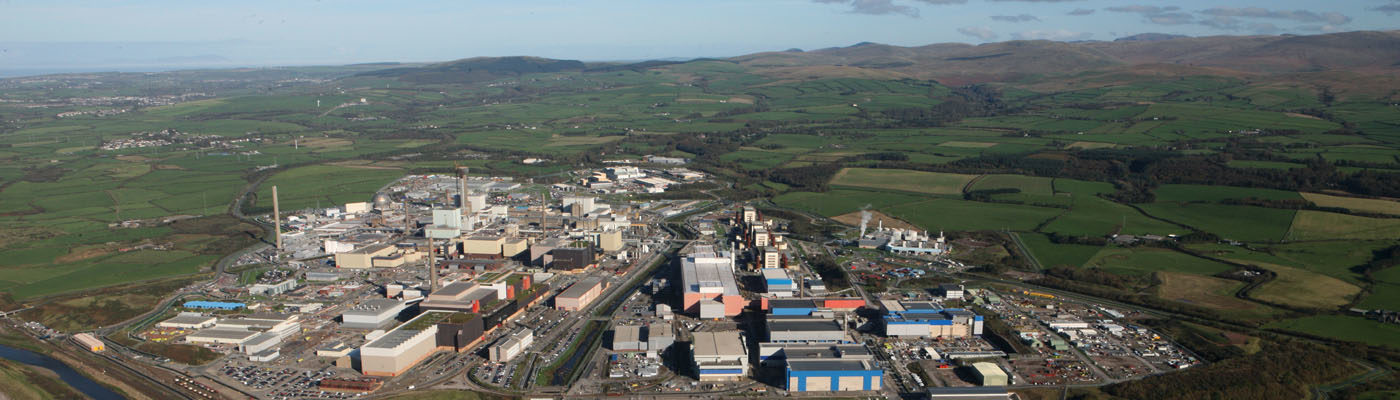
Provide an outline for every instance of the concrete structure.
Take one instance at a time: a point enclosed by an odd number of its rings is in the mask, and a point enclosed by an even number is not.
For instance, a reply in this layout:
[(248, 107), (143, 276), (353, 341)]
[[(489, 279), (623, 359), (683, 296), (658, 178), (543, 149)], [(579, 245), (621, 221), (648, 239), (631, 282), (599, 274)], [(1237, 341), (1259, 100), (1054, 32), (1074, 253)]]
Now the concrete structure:
[(751, 233), (752, 241), (752, 245), (756, 248), (764, 248), (770, 246), (771, 240), (771, 236), (766, 226), (757, 225), (752, 227)]
[(201, 301), (188, 301), (181, 305), (185, 308), (206, 309), (235, 310), (247, 307), (244, 303), (223, 302)]
[(941, 309), (932, 303), (920, 302), (904, 302), (897, 305), (903, 310), (888, 309), (882, 320), (886, 336), (909, 337), (967, 337), (973, 335), (981, 335), (983, 331), (983, 317), (962, 309)]
[(501, 256), (506, 239), (500, 236), (473, 236), (461, 241), (462, 253), (470, 257), (495, 256)]
[(838, 320), (823, 318), (797, 317), (770, 317), (767, 321), (767, 327), (768, 341), (778, 343), (848, 343), (852, 341), (845, 330), (843, 325)]
[(727, 381), (738, 380), (747, 375), (748, 358), (743, 339), (738, 331), (723, 331), (719, 332), (693, 332), (693, 362), (700, 381)]
[(296, 279), (289, 279), (273, 284), (255, 284), (249, 287), (248, 291), (250, 295), (279, 295), (283, 293), (291, 291), (297, 287), (297, 283)]
[(560, 310), (569, 311), (579, 311), (600, 296), (605, 286), (603, 279), (596, 277), (590, 277), (578, 281), (555, 297), (555, 307)]
[(647, 343), (642, 337), (642, 325), (616, 325), (614, 328), (614, 334), (612, 344), (612, 350), (620, 352), (642, 352), (648, 350)]
[(337, 358), (349, 356), (356, 349), (345, 344), (339, 341), (332, 341), (334, 342), (324, 343), (315, 350), (315, 354), (320, 357)]
[(648, 325), (646, 330), (647, 354), (649, 358), (656, 358), (674, 344), (675, 340), (675, 336), (670, 323), (660, 322), (653, 322)]
[(414, 323), (418, 321), (426, 322), (427, 318), (437, 318), (449, 313), (429, 311), (369, 342), (360, 348), (361, 371), (364, 375), (377, 376), (395, 376), (400, 375), (430, 355), (438, 349), (436, 338), (439, 325), (430, 323)]
[(338, 268), (359, 269), (366, 269), (374, 267), (374, 259), (382, 257), (387, 257), (393, 254), (397, 249), (391, 244), (374, 244), (367, 246), (361, 247), (348, 252), (335, 254), (334, 261)]
[(780, 297), (789, 297), (793, 295), (797, 288), (792, 277), (786, 270), (779, 268), (765, 268), (761, 270), (764, 280), (765, 292)]
[(505, 298), (505, 285), (501, 284), (499, 288), (487, 287), (474, 282), (454, 282), (443, 287), (437, 291), (433, 292), (420, 304), (420, 308), (426, 310), (457, 311), (468, 312), (474, 309), (489, 305), (493, 301)]
[(598, 245), (601, 250), (605, 252), (615, 252), (621, 250), (623, 247), (622, 232), (614, 230), (612, 231), (605, 231), (598, 234)]
[(262, 332), (268, 332), (277, 335), (280, 340), (288, 339), (300, 331), (299, 317), (295, 315), (273, 314), (251, 314), (238, 319), (223, 319), (216, 323), (213, 329), (239, 329), (255, 333)]
[(1011, 393), (1008, 392), (1005, 387), (934, 387), (927, 390), (930, 400), (1007, 400), (1011, 398)]
[(340, 274), (335, 272), (320, 272), (310, 271), (305, 274), (306, 281), (321, 282), (331, 282), (339, 280), (342, 278)]
[(828, 359), (861, 360), (871, 361), (875, 360), (873, 353), (862, 344), (829, 344), (781, 343), (763, 342), (758, 344), (760, 365), (784, 367), (789, 359)]
[(400, 300), (385, 298), (372, 298), (347, 309), (341, 314), (343, 327), (354, 329), (376, 329), (382, 327), (395, 319), (406, 308), (406, 303)]
[[(715, 253), (710, 247), (699, 246), (694, 253), (686, 255), (682, 260), (681, 271), (684, 311), (708, 319), (736, 316), (742, 312), (745, 301), (738, 289), (734, 276), (734, 265), (733, 254), (726, 252)], [(702, 300), (708, 300), (707, 307), (702, 307)], [(714, 307), (717, 302), (721, 307)]]
[(592, 243), (584, 242), (581, 244), (575, 243), (580, 247), (565, 247), (555, 248), (549, 251), (547, 268), (552, 271), (556, 270), (568, 272), (571, 271), (576, 272), (586, 269), (595, 265), (598, 257), (598, 253)]
[(972, 363), (972, 369), (973, 375), (977, 378), (980, 385), (985, 386), (1005, 386), (1009, 384), (1009, 379), (1007, 373), (994, 363), (986, 362)]
[(88, 333), (79, 333), (72, 336), (74, 340), (85, 348), (93, 352), (100, 352), (105, 350), (105, 343)]
[(185, 337), (185, 340), (190, 343), (202, 343), (217, 344), (240, 345), (246, 342), (260, 333), (259, 332), (229, 327), (215, 327), (202, 329)]
[(747, 224), (756, 222), (759, 217), (756, 208), (749, 206), (745, 206), (742, 210), (740, 216), (742, 222)]
[(965, 295), (965, 290), (963, 285), (953, 284), (941, 284), (939, 288), (945, 299), (962, 299)]
[(505, 362), (514, 358), (532, 345), (534, 340), (533, 331), (529, 329), (522, 329), (497, 341), (495, 344), (488, 348), (488, 357), (491, 362)]
[(157, 327), (175, 329), (201, 329), (213, 326), (217, 320), (214, 316), (207, 316), (192, 312), (190, 313), (181, 313), (176, 316), (161, 322), (157, 323)]
[(759, 261), (759, 268), (782, 268), (782, 253), (775, 247), (769, 246), (763, 248)]
[(276, 334), (265, 332), (256, 335), (239, 345), (240, 351), (248, 355), (255, 355), (268, 352), (270, 350), (275, 350), (274, 347), (280, 344), (281, 340)]

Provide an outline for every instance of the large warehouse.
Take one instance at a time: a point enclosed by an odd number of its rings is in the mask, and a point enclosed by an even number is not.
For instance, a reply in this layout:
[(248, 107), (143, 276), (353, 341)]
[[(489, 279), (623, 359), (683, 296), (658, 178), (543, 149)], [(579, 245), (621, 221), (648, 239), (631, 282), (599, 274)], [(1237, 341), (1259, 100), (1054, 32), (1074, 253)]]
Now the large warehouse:
[(768, 341), (778, 343), (848, 343), (852, 341), (839, 321), (833, 319), (802, 317), (770, 317), (767, 321)]
[(641, 325), (616, 325), (614, 328), (614, 333), (612, 345), (612, 350), (620, 352), (642, 352), (648, 350), (648, 343), (643, 338)]
[(721, 332), (693, 332), (693, 361), (700, 381), (727, 381), (738, 380), (746, 375), (748, 364), (748, 357), (744, 342), (738, 331), (725, 331)]
[(200, 329), (212, 326), (216, 323), (217, 319), (214, 317), (191, 312), (183, 312), (176, 316), (158, 323), (156, 325), (161, 328), (180, 329)]
[(734, 276), (734, 263), (733, 254), (728, 252), (714, 252), (711, 246), (697, 246), (694, 252), (685, 256), (682, 261), (683, 307), (685, 312), (707, 319), (711, 319), (737, 316), (742, 312), (745, 302), (737, 286)]
[(1005, 386), (1009, 384), (1008, 375), (1000, 367), (993, 363), (987, 362), (972, 363), (972, 372), (982, 386)]
[(391, 331), (360, 347), (361, 372), (365, 375), (378, 376), (396, 376), (405, 372), (417, 363), (426, 358), (438, 350), (438, 323), (446, 320), (455, 313), (440, 311), (427, 311)]
[(873, 391), (880, 390), (882, 386), (883, 371), (874, 361), (862, 360), (827, 359), (788, 359), (786, 371), (786, 390), (794, 392), (855, 391)]
[(602, 278), (596, 277), (591, 277), (580, 280), (555, 297), (555, 305), (557, 309), (568, 311), (576, 311), (580, 310), (599, 297), (605, 287), (605, 283)]
[(405, 309), (406, 305), (404, 301), (385, 298), (371, 298), (342, 312), (342, 327), (356, 329), (377, 329), (391, 322)]
[(886, 303), (887, 311), (882, 320), (887, 336), (908, 337), (954, 337), (958, 338), (983, 334), (983, 317), (962, 309), (942, 309), (932, 303), (924, 302), (903, 302), (896, 304)]
[(796, 289), (793, 278), (785, 269), (779, 268), (763, 268), (761, 272), (764, 279), (766, 293), (779, 297), (791, 297)]

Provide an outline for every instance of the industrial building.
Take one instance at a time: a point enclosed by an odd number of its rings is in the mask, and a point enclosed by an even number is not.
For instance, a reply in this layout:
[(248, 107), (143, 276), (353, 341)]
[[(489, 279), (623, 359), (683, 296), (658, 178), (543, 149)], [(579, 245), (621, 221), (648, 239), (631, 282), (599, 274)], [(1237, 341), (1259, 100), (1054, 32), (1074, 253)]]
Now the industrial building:
[(797, 288), (792, 277), (786, 270), (779, 268), (763, 268), (761, 271), (764, 281), (764, 288), (767, 293), (779, 297), (792, 297)]
[(788, 359), (832, 359), (855, 360), (874, 360), (874, 354), (862, 344), (831, 344), (779, 343), (765, 342), (759, 344), (759, 355), (760, 365), (770, 367), (784, 367)]
[(767, 321), (767, 327), (768, 341), (776, 343), (848, 343), (853, 341), (845, 330), (843, 325), (840, 321), (833, 319), (805, 317), (786, 317), (770, 316)]
[(236, 328), (228, 327), (217, 327), (202, 329), (186, 336), (185, 340), (190, 343), (226, 344), (231, 345), (240, 345), (246, 342), (255, 336), (259, 334), (259, 332)]
[(255, 284), (249, 287), (248, 291), (250, 295), (279, 295), (291, 291), (297, 287), (297, 283), (296, 279), (289, 279), (273, 284)]
[(420, 304), (420, 308), (426, 310), (453, 311), (478, 313), (495, 301), (506, 298), (505, 285), (501, 285), (499, 292), (496, 288), (486, 287), (474, 282), (453, 282), (429, 294), (425, 300)]
[(555, 297), (555, 305), (557, 309), (567, 311), (578, 311), (585, 307), (600, 296), (605, 287), (605, 283), (603, 279), (598, 277), (590, 277), (578, 281)]
[(247, 307), (244, 303), (225, 302), (201, 301), (187, 301), (181, 305), (185, 308), (202, 309), (234, 310), (235, 310)]
[(342, 322), (342, 327), (353, 329), (377, 329), (394, 320), (406, 308), (406, 303), (400, 300), (385, 298), (372, 298), (347, 309), (341, 314)]
[(159, 328), (182, 329), (188, 330), (191, 329), (200, 329), (212, 326), (216, 323), (217, 318), (196, 313), (190, 312), (184, 312), (176, 316), (156, 324)]
[[(375, 376), (396, 376), (403, 373), (441, 348), (454, 349), (451, 345), (454, 341), (451, 335), (439, 334), (440, 327), (451, 324), (460, 324), (481, 319), (474, 315), (442, 311), (427, 311), (360, 347), (361, 372), (366, 375)], [(480, 339), (481, 332), (477, 323), (476, 337), (472, 343)]]
[(532, 345), (534, 338), (533, 331), (529, 329), (523, 329), (504, 337), (488, 348), (488, 357), (491, 362), (507, 362), (523, 352), (527, 348)]
[(340, 268), (355, 269), (364, 269), (373, 268), (375, 259), (378, 258), (388, 257), (394, 254), (398, 250), (393, 244), (381, 243), (358, 248), (348, 252), (338, 253), (334, 254), (334, 260), (336, 267)]
[(983, 317), (962, 309), (942, 309), (933, 303), (925, 302), (901, 302), (885, 301), (886, 312), (882, 319), (882, 324), (885, 328), (886, 336), (911, 337), (953, 337), (958, 338), (983, 334)]
[(596, 248), (592, 243), (584, 242), (576, 242), (574, 247), (561, 247), (550, 250), (546, 268), (552, 271), (575, 272), (581, 271), (596, 265), (599, 255)]
[(262, 313), (264, 314), (251, 314), (238, 319), (223, 319), (218, 321), (213, 329), (239, 329), (255, 333), (268, 332), (278, 336), (278, 340), (286, 340), (300, 331), (299, 317), (295, 315)]
[(612, 344), (612, 350), (620, 352), (643, 352), (648, 350), (648, 343), (642, 337), (642, 325), (616, 325), (614, 328), (614, 334)]
[(1007, 391), (1005, 387), (932, 387), (927, 389), (930, 400), (1007, 400), (1011, 398), (1011, 393)]
[(105, 350), (105, 343), (88, 333), (79, 333), (72, 336), (74, 340), (85, 348), (93, 352), (100, 352)]
[(883, 384), (883, 372), (873, 360), (817, 359), (789, 359), (785, 371), (786, 390), (793, 392), (860, 391), (873, 391), (880, 390)]
[(777, 299), (761, 299), (760, 307), (775, 316), (804, 316), (852, 312), (866, 305), (862, 298), (852, 298), (799, 298)]
[(762, 248), (760, 257), (759, 268), (782, 268), (782, 253), (775, 247), (770, 246)]
[(333, 282), (341, 279), (341, 275), (336, 272), (326, 272), (310, 271), (305, 273), (305, 278), (307, 281), (320, 282)]
[(746, 375), (748, 364), (747, 350), (741, 335), (738, 331), (724, 331), (720, 332), (693, 332), (693, 362), (700, 381), (726, 381), (739, 380)]
[(965, 289), (963, 285), (953, 284), (941, 284), (939, 288), (945, 299), (949, 299), (951, 300), (956, 299), (961, 300), (965, 295)]
[(648, 325), (646, 330), (647, 356), (654, 359), (673, 345), (675, 341), (675, 337), (670, 323), (660, 322), (653, 322)]
[(685, 256), (682, 261), (683, 308), (685, 312), (697, 315), (701, 318), (712, 319), (736, 316), (742, 312), (745, 301), (738, 289), (734, 274), (734, 261), (733, 254), (728, 252), (714, 252), (710, 246), (697, 246), (694, 252)]
[(972, 371), (981, 386), (1005, 386), (1009, 384), (1009, 378), (1005, 371), (995, 364), (988, 362), (979, 362), (971, 365)]

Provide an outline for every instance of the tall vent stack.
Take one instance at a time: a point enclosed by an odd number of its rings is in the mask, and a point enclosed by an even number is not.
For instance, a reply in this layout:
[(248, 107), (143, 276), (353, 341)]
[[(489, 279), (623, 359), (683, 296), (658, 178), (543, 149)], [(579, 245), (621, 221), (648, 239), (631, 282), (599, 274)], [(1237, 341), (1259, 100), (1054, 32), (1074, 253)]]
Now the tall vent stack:
[(276, 239), (276, 248), (282, 251), (283, 245), (281, 233), (280, 214), (280, 207), (277, 186), (273, 185), (272, 189), (274, 222)]

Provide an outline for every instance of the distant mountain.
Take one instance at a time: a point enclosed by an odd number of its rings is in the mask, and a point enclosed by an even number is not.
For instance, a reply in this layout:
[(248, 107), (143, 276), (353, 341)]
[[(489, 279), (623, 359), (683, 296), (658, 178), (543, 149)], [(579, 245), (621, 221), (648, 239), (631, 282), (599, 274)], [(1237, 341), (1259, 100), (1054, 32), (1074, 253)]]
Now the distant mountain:
[[(1226, 69), (1242, 73), (1289, 73), (1331, 70), (1367, 71), (1385, 70), (1393, 71), (1400, 67), (1400, 31), (1363, 31), (1319, 35), (1178, 37), (1164, 34), (1137, 35), (1111, 42), (1010, 41), (977, 45), (945, 43), (914, 47), (906, 47), (867, 43), (846, 47), (821, 49), (803, 53), (785, 52), (767, 52), (735, 57), (730, 59), (773, 75), (788, 76), (792, 70), (803, 69), (805, 74), (814, 67), (840, 67), (839, 74), (852, 74), (854, 69), (877, 70), (889, 75), (938, 80), (948, 84), (1017, 80), (1025, 77), (1045, 75), (1066, 75), (1089, 71), (1157, 64), (1175, 64), (1187, 67)], [(1158, 71), (1198, 71), (1194, 69), (1162, 69)]]
[(585, 69), (585, 63), (575, 60), (559, 60), (534, 57), (515, 56), (513, 57), (479, 57), (428, 65), (419, 67), (393, 68), (362, 73), (356, 76), (380, 77), (395, 78), (402, 81), (423, 84), (456, 84), (480, 82), (512, 77), (532, 73), (545, 73), (571, 71), (581, 71)]
[(1176, 39), (1190, 37), (1185, 35), (1168, 34), (1160, 33), (1143, 33), (1141, 34), (1133, 35), (1119, 38), (1114, 40), (1116, 42), (1125, 42), (1129, 41), (1148, 42)]

